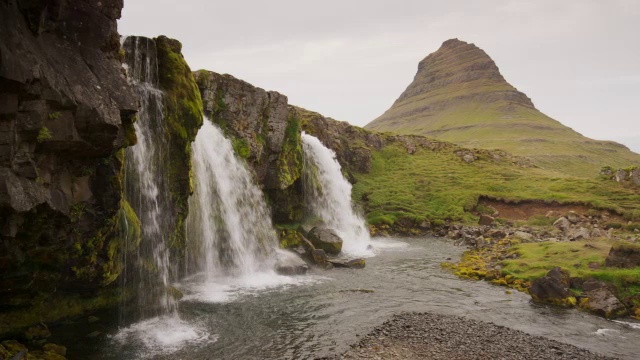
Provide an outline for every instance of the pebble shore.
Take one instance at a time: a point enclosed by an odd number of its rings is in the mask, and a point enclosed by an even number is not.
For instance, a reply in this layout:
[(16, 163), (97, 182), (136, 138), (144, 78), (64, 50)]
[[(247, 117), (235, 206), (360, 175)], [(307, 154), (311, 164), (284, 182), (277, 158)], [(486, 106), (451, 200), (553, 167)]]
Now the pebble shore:
[(558, 359), (603, 360), (612, 358), (596, 354), (584, 349), (552, 340), (527, 334), (523, 332), (496, 325), (455, 316), (448, 316), (429, 313), (404, 313), (395, 316), (378, 327), (343, 354), (328, 358), (324, 360), (351, 359), (444, 359), (476, 360), (499, 359)]

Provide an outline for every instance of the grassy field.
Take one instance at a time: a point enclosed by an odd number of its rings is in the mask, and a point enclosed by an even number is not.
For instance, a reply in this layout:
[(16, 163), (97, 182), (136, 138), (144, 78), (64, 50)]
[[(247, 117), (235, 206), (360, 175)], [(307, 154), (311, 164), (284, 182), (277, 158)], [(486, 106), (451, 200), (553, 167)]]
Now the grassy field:
[(610, 209), (625, 215), (628, 220), (640, 218), (640, 190), (626, 187), (612, 181), (595, 176), (590, 179), (560, 176), (555, 172), (537, 168), (522, 168), (507, 162), (488, 159), (480, 159), (470, 164), (463, 161), (452, 151), (433, 151), (421, 148), (414, 155), (409, 155), (404, 148), (393, 144), (373, 153), (371, 171), (366, 174), (355, 174), (357, 180), (353, 192), (354, 201), (362, 202), (370, 224), (392, 224), (400, 218), (425, 219), (438, 223), (448, 219), (458, 221), (469, 222), (477, 220), (471, 213), (481, 196), (510, 200), (533, 200), (556, 201), (562, 203), (583, 203), (597, 208)]

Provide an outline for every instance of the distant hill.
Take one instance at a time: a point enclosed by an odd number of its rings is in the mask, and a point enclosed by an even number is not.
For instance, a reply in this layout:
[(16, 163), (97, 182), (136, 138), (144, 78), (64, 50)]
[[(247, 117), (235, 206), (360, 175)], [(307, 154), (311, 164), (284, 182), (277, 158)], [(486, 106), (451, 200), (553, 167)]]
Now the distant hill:
[(457, 39), (452, 39), (444, 42), (437, 51), (429, 55), (419, 63), (418, 71), (413, 81), (388, 111), (364, 127), (371, 130), (388, 131), (403, 134), (418, 134), (471, 147), (506, 150), (514, 154), (528, 157), (538, 166), (567, 175), (591, 177), (596, 175), (602, 166), (625, 167), (640, 164), (640, 155), (632, 152), (625, 146), (611, 141), (599, 141), (587, 138), (537, 110), (529, 98), (506, 81), (493, 60), (481, 49), (476, 46)]

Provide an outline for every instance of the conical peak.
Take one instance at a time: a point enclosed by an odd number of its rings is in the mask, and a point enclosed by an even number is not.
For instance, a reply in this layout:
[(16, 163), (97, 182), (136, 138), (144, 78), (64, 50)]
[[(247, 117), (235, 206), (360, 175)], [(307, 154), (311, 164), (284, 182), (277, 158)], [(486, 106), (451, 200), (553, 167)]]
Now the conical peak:
[(473, 94), (485, 94), (489, 92), (495, 93), (490, 97), (507, 98), (528, 107), (533, 107), (531, 101), (523, 94), (519, 92), (504, 79), (495, 63), (487, 53), (472, 43), (467, 43), (456, 38), (445, 41), (438, 50), (430, 54), (420, 62), (414, 80), (397, 100), (394, 106), (416, 96), (420, 98), (438, 96), (442, 101), (443, 93), (466, 96)]

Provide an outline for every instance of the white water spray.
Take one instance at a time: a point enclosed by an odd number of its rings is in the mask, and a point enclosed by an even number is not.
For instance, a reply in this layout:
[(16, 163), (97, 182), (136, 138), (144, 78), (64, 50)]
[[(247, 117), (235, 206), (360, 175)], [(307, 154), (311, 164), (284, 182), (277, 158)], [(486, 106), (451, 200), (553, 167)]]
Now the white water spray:
[(191, 257), (198, 270), (204, 271), (207, 282), (217, 281), (222, 276), (245, 276), (256, 273), (273, 271), (274, 256), (277, 245), (277, 237), (272, 225), (270, 213), (260, 190), (253, 182), (251, 174), (244, 163), (236, 157), (231, 143), (217, 126), (206, 119), (198, 133), (192, 149), (192, 155), (194, 171), (194, 192), (189, 201), (190, 212), (187, 221), (187, 236), (194, 247), (201, 247)]
[(316, 137), (303, 133), (302, 136), (305, 161), (305, 186), (307, 205), (314, 215), (322, 220), (327, 227), (334, 229), (343, 240), (343, 246), (342, 251), (348, 255), (367, 256), (374, 255), (369, 247), (371, 241), (365, 220), (355, 211), (351, 198), (352, 186), (344, 177), (334, 151), (324, 146)]
[(163, 110), (162, 93), (158, 88), (158, 76), (156, 48), (154, 40), (138, 37), (129, 37), (124, 39), (123, 44), (127, 51), (127, 67), (129, 80), (139, 95), (141, 104), (134, 125), (137, 138), (137, 144), (126, 149), (125, 156), (125, 197), (139, 216), (142, 227), (142, 240), (138, 250), (139, 286), (138, 301), (139, 299), (138, 313), (145, 316), (170, 314), (177, 315), (177, 302), (166, 292), (170, 282), (170, 263), (167, 239), (171, 229), (169, 194), (163, 175), (165, 168), (164, 158), (169, 146), (164, 139), (166, 135)]

